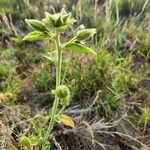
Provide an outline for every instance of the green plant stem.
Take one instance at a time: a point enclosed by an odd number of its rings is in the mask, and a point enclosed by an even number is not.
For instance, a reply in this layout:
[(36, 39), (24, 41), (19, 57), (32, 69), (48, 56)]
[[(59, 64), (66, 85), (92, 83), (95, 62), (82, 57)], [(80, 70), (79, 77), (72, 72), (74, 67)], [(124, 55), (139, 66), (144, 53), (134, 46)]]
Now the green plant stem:
[(65, 108), (65, 106), (63, 106), (59, 112), (57, 114), (58, 116), (62, 113)]
[(62, 56), (62, 52), (60, 48), (60, 39), (59, 35), (60, 37), (59, 33), (57, 33), (56, 46), (58, 57), (57, 55), (58, 59), (58, 60), (56, 68), (56, 88), (60, 85), (61, 77), (61, 68)]
[[(55, 33), (57, 34), (55, 42), (57, 54), (57, 58), (56, 73), (56, 88), (60, 85), (61, 79), (61, 70), (62, 56), (62, 52), (60, 48), (60, 34), (59, 32)], [(55, 98), (52, 109), (50, 113), (50, 122), (48, 127), (47, 132), (45, 139), (45, 142), (42, 147), (43, 149), (45, 145), (47, 140), (48, 140), (49, 136), (50, 135), (53, 128), (55, 124), (55, 115), (56, 117), (58, 107), (59, 101), (58, 97), (55, 95)]]

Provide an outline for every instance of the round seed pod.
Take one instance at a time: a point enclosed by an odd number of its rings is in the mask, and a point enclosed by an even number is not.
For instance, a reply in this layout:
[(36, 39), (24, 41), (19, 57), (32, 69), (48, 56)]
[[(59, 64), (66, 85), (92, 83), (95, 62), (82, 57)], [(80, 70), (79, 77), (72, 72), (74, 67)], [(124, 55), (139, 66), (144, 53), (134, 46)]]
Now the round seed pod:
[(70, 93), (69, 88), (65, 85), (61, 85), (57, 87), (55, 91), (55, 95), (56, 94), (58, 98), (63, 99), (67, 99), (65, 98), (69, 97)]

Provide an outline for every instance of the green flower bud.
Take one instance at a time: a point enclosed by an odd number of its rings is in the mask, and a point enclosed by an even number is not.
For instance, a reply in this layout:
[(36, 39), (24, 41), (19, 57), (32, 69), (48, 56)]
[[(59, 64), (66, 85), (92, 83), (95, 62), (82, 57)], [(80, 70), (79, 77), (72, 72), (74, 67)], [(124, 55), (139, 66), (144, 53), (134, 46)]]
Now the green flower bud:
[(92, 29), (83, 29), (76, 32), (76, 39), (80, 41), (85, 40), (91, 37), (96, 33), (96, 29), (94, 28)]
[(58, 23), (59, 17), (60, 19), (60, 14), (59, 13), (53, 14), (53, 15), (46, 12), (45, 13), (46, 18), (43, 18), (42, 21), (45, 25), (50, 27), (55, 28)]
[(61, 15), (59, 13), (59, 16), (57, 20), (55, 22), (55, 27), (58, 28), (62, 26), (63, 24), (63, 20)]
[(56, 94), (58, 98), (63, 99), (65, 99), (69, 97), (70, 96), (70, 92), (68, 87), (65, 85), (61, 85), (57, 87), (55, 91), (55, 95)]
[(45, 24), (47, 26), (54, 28), (59, 31), (62, 32), (66, 30), (69, 26), (73, 25), (76, 21), (75, 19), (71, 18), (71, 13), (68, 13), (64, 10), (66, 9), (62, 9), (61, 13), (52, 14), (48, 14), (50, 13), (45, 12), (45, 16), (47, 16), (43, 19), (42, 20), (43, 24)]

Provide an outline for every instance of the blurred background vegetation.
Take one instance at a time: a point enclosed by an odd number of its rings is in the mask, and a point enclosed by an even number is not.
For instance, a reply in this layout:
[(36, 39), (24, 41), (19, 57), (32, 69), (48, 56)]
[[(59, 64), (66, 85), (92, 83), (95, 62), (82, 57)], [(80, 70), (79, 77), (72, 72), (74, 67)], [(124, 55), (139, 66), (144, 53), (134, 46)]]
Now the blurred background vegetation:
[[(49, 91), (54, 88), (55, 82), (55, 73), (53, 64), (42, 58), (41, 54), (45, 53), (53, 49), (53, 45), (48, 41), (26, 42), (22, 42), (22, 37), (30, 31), (24, 20), (26, 18), (42, 19), (45, 11), (52, 13), (58, 12), (64, 7), (68, 12), (71, 11), (74, 17), (78, 20), (77, 24), (83, 24), (87, 27), (94, 27), (98, 30), (96, 36), (88, 44), (96, 50), (97, 54), (97, 58), (90, 57), (86, 57), (82, 54), (67, 53), (66, 58), (63, 63), (66, 64), (63, 68), (63, 82), (69, 86), (72, 91), (72, 105), (79, 104), (83, 108), (89, 107), (93, 102), (95, 106), (100, 106), (96, 114), (95, 120), (96, 119), (103, 117), (108, 121), (113, 116), (122, 114), (123, 112), (127, 112), (129, 120), (137, 127), (140, 129), (139, 137), (142, 134), (147, 135), (149, 134), (150, 118), (150, 92), (149, 94), (150, 87), (150, 4), (150, 0), (54, 0), (0, 0), (0, 91), (4, 93), (10, 92), (14, 95), (7, 101), (0, 101), (0, 106), (9, 105), (14, 105), (28, 103), (31, 105), (39, 103), (40, 107), (44, 107), (52, 104), (53, 98)], [(69, 31), (62, 40), (66, 39), (71, 36)]]

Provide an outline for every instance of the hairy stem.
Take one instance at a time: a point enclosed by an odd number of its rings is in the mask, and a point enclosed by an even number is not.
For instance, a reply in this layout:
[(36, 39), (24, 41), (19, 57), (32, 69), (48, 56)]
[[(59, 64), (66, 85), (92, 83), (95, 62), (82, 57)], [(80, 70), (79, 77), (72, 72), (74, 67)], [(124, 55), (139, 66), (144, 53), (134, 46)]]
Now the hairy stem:
[[(62, 56), (62, 52), (60, 48), (60, 33), (57, 32), (56, 34), (57, 34), (55, 42), (57, 54), (57, 58), (56, 73), (56, 88), (60, 85), (61, 79), (61, 68)], [(53, 128), (55, 124), (55, 117), (57, 113), (58, 106), (59, 100), (57, 96), (55, 94), (55, 98), (52, 109), (50, 113), (50, 122), (48, 127), (47, 132), (45, 139), (45, 144), (43, 145), (44, 147), (49, 137), (49, 135), (50, 135)]]

